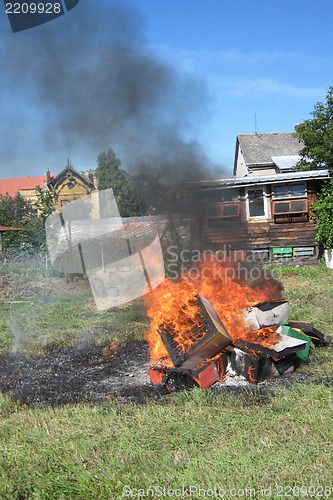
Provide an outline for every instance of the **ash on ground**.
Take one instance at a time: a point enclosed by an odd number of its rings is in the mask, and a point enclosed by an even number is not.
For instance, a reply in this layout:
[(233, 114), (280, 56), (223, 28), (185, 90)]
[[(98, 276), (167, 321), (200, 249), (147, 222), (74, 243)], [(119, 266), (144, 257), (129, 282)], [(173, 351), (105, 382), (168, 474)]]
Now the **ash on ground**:
[[(106, 343), (102, 344), (91, 344), (83, 343), (72, 348), (50, 349), (45, 355), (32, 357), (27, 355), (10, 353), (0, 358), (0, 391), (7, 394), (11, 399), (31, 407), (36, 405), (53, 406), (82, 402), (92, 402), (96, 403), (109, 400), (114, 398), (123, 402), (145, 403), (152, 399), (159, 399), (167, 394), (167, 390), (161, 390), (161, 386), (155, 386), (150, 383), (148, 375), (149, 356), (147, 342), (141, 341), (119, 346), (116, 350)], [(266, 402), (266, 398), (276, 387), (289, 385), (296, 382), (303, 383), (316, 383), (333, 384), (332, 377), (317, 379), (307, 375), (297, 372), (289, 375), (268, 379), (258, 384), (252, 384), (239, 377), (232, 377), (213, 385), (209, 390), (247, 393), (252, 391), (258, 398), (258, 402)]]
[(0, 391), (7, 394), (13, 399), (30, 406), (36, 404), (52, 406), (83, 401), (99, 402), (115, 397), (129, 401), (144, 402), (147, 397), (157, 397), (158, 393), (155, 388), (150, 384), (147, 372), (149, 358), (147, 344), (143, 341), (120, 346), (117, 350), (109, 350), (108, 344), (82, 344), (75, 347), (49, 350), (44, 356), (33, 357), (21, 354), (8, 354), (0, 359)]

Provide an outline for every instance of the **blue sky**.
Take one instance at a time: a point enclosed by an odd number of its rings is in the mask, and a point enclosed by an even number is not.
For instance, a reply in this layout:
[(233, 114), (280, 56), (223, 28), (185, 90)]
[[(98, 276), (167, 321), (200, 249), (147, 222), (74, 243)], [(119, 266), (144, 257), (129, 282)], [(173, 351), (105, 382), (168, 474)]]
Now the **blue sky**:
[[(149, 155), (152, 164), (173, 155), (175, 139), (162, 142), (155, 132), (177, 127), (177, 141), (195, 141), (201, 149), (203, 160), (218, 166), (223, 175), (231, 175), (236, 135), (240, 133), (292, 131), (297, 123), (309, 118), (316, 102), (325, 100), (326, 91), (333, 83), (333, 39), (332, 34), (333, 2), (329, 0), (281, 0), (277, 2), (254, 0), (135, 0), (113, 2), (102, 0), (81, 0), (78, 6), (64, 16), (43, 26), (15, 34), (11, 33), (3, 8), (0, 9), (1, 62), (0, 141), (1, 177), (43, 174), (47, 168), (56, 173), (63, 168), (69, 155), (77, 170), (94, 168), (98, 152), (112, 146), (121, 159), (124, 167), (139, 168)], [(129, 41), (132, 53), (139, 52), (138, 79), (135, 71), (122, 71), (122, 77), (133, 80), (124, 86), (118, 78), (115, 56), (111, 61), (106, 54), (110, 47), (116, 47)], [(88, 74), (101, 71), (102, 64), (112, 64), (112, 72), (103, 74), (96, 89)], [(75, 71), (81, 76), (73, 79), (80, 98), (73, 98), (67, 83)], [(98, 99), (94, 108), (94, 98), (105, 90), (104, 107)], [(147, 102), (146, 108), (131, 100), (133, 95)], [(57, 61), (59, 71), (48, 65), (53, 56)], [(111, 98), (108, 88), (108, 79), (113, 88)], [(149, 73), (139, 72), (146, 67), (154, 71)], [(121, 91), (133, 91), (130, 98)], [(104, 108), (107, 112), (99, 124), (98, 116), (103, 116)], [(159, 83), (157, 74), (163, 74), (163, 81)], [(51, 68), (56, 76), (48, 79)], [(161, 127), (156, 120), (156, 116), (162, 120)], [(82, 63), (82, 47), (86, 56)], [(42, 50), (44, 59), (37, 59)]]

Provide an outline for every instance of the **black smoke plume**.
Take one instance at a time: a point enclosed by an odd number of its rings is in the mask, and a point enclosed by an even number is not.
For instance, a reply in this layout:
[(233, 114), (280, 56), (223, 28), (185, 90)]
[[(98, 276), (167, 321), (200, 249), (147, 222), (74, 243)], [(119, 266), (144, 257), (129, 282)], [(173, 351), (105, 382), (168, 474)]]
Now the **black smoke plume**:
[[(65, 164), (68, 154), (72, 154), (74, 166), (79, 170), (85, 168), (74, 160), (85, 156), (97, 158), (99, 151), (112, 147), (122, 162), (123, 167), (133, 173), (147, 173), (156, 175), (163, 184), (175, 185), (189, 179), (197, 179), (211, 176), (213, 167), (197, 138), (208, 119), (209, 96), (205, 83), (202, 79), (186, 74), (173, 65), (161, 61), (149, 47), (144, 38), (144, 20), (140, 12), (122, 2), (111, 3), (84, 0), (70, 13), (41, 27), (14, 34), (4, 32), (0, 54), (3, 70), (1, 78), (4, 103), (0, 108), (2, 119), (2, 136), (0, 153), (3, 165), (19, 166), (19, 158), (27, 161), (21, 168), (30, 168), (25, 175), (36, 175), (36, 164), (44, 172), (48, 167), (60, 170)], [(60, 165), (39, 164), (41, 156), (51, 162), (63, 160)], [(4, 31), (7, 20), (3, 18), (1, 22)]]

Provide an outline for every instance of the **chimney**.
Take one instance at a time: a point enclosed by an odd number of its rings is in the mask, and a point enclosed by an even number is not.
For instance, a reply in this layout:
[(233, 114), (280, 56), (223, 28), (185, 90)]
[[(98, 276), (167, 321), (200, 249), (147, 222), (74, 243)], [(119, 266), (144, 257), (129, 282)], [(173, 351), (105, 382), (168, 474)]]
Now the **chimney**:
[(51, 179), (50, 170), (48, 169), (46, 173), (46, 181), (47, 185), (50, 183)]

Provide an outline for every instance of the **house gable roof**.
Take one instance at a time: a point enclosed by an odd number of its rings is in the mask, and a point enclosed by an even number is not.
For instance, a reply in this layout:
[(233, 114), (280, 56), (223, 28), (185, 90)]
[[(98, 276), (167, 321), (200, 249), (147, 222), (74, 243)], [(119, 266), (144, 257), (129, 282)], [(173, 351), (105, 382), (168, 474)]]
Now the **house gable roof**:
[(85, 185), (94, 191), (95, 187), (93, 183), (93, 182), (77, 171), (76, 171), (72, 165), (68, 163), (64, 169), (56, 176), (52, 179), (49, 185), (51, 188), (55, 189), (65, 181), (70, 179), (71, 176), (78, 179)]
[[(251, 134), (239, 134), (237, 137), (237, 141), (243, 154), (247, 166), (273, 165), (272, 156), (283, 156), (298, 155), (304, 144), (295, 137), (293, 132), (275, 132), (277, 133)], [(238, 147), (236, 153), (237, 156)]]

